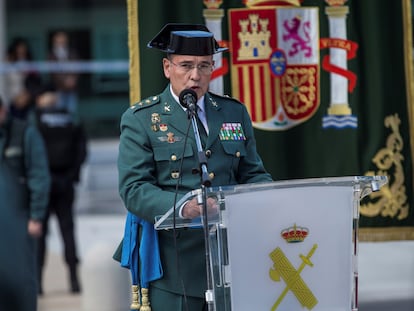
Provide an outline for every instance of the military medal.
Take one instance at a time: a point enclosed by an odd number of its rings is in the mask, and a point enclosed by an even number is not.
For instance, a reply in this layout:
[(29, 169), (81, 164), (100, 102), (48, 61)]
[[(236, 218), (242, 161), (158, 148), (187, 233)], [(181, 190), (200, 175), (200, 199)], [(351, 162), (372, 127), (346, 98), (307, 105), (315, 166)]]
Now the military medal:
[(167, 136), (162, 136), (158, 137), (159, 140), (163, 142), (174, 143), (182, 140), (182, 137), (176, 137), (174, 133), (170, 132), (169, 132), (165, 135)]
[(167, 139), (168, 143), (174, 143), (176, 140), (175, 136), (174, 138), (174, 133), (169, 132), (168, 134), (167, 132)]
[(153, 113), (151, 116), (151, 121), (154, 125), (154, 123), (158, 123), (162, 120), (160, 120), (160, 115), (157, 113)]
[(159, 130), (159, 124), (161, 120), (160, 119), (160, 115), (157, 113), (153, 113), (151, 116), (151, 120), (152, 126), (151, 124), (151, 129), (156, 132), (157, 131)]
[(163, 132), (168, 130), (168, 128), (167, 124), (159, 124), (159, 127), (162, 132), (163, 130)]
[(236, 141), (241, 140), (246, 140), (241, 123), (223, 123), (220, 130), (219, 135), (220, 140), (232, 140)]

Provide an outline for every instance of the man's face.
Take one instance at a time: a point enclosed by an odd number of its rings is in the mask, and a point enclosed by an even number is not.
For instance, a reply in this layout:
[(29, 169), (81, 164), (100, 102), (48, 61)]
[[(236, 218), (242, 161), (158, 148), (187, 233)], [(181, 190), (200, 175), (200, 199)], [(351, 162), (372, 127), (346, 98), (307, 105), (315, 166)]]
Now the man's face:
[(214, 64), (213, 57), (212, 55), (204, 56), (178, 55), (172, 55), (168, 58), (163, 58), (163, 66), (165, 77), (169, 79), (174, 93), (179, 96), (182, 90), (190, 88), (196, 92), (198, 98), (202, 97), (207, 92)]

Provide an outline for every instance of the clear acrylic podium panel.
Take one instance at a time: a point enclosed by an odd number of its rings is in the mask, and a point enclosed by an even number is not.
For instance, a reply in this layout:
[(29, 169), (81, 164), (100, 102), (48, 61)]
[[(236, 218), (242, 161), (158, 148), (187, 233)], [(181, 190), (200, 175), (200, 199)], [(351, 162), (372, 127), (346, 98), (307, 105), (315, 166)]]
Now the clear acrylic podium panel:
[[(357, 266), (357, 235), (360, 199), (372, 192), (380, 189), (387, 181), (385, 176), (359, 177), (346, 177), (293, 180), (259, 184), (251, 184), (207, 189), (207, 195), (217, 197), (220, 207), (219, 213), (208, 218), (211, 272), (214, 290), (214, 310), (221, 311), (267, 310), (292, 311), (312, 310), (319, 311), (344, 311), (357, 310), (357, 283), (358, 279)], [(201, 219), (186, 220), (175, 217), (177, 209), (171, 208), (166, 214), (157, 218), (155, 226), (157, 230), (176, 228), (203, 226)], [(201, 194), (199, 189), (187, 194), (176, 206), (180, 206), (184, 201)]]

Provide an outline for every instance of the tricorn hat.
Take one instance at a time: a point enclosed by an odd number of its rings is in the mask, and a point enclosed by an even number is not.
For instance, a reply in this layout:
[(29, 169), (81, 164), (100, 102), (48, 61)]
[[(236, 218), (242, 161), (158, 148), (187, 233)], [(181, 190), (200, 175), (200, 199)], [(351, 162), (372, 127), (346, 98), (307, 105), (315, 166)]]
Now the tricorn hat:
[(199, 24), (179, 24), (171, 23), (165, 25), (161, 30), (147, 45), (150, 48), (155, 48), (170, 54), (191, 55), (200, 56), (216, 54), (227, 50), (227, 48), (220, 48), (213, 35), (206, 26)]

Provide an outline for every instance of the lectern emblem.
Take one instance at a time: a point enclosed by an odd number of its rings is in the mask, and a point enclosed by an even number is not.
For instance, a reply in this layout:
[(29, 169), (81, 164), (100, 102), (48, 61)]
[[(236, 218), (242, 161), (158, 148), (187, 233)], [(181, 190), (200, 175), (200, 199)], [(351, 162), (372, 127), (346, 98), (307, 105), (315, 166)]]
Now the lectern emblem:
[(295, 268), (280, 248), (278, 247), (269, 254), (273, 262), (273, 268), (269, 270), (269, 275), (272, 280), (278, 282), (282, 278), (287, 285), (272, 307), (272, 311), (276, 310), (288, 292), (291, 291), (302, 306), (310, 310), (317, 305), (318, 301), (299, 273), (308, 265), (313, 268), (313, 264), (310, 260), (317, 247), (315, 243), (307, 255), (307, 256), (300, 254), (302, 262), (298, 269)]

